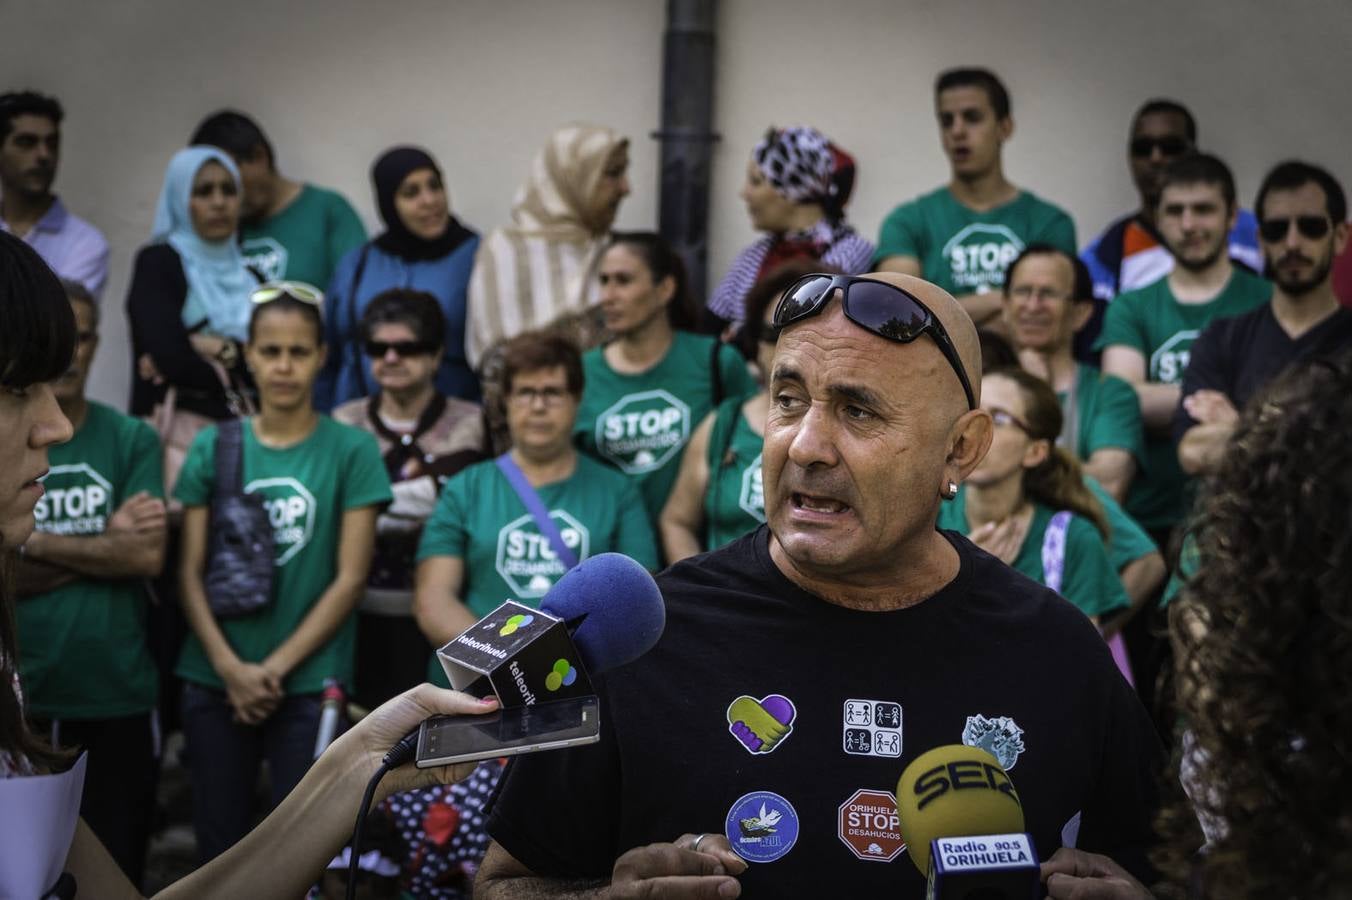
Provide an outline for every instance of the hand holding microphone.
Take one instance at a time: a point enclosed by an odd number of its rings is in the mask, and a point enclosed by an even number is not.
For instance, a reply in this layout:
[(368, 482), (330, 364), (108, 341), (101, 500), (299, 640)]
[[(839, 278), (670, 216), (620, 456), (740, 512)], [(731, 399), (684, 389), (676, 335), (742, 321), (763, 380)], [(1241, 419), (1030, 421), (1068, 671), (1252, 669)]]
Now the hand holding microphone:
[(605, 671), (635, 660), (657, 642), (665, 624), (665, 606), (654, 579), (640, 564), (622, 554), (608, 553), (589, 558), (566, 573), (543, 598), (539, 610), (509, 600), (440, 648), (436, 653), (453, 687), (475, 694), (493, 693), (501, 703), (501, 712), (474, 720), (443, 718), (424, 723), (417, 738), (417, 765), (438, 765), (583, 745), (600, 739), (600, 710), (589, 673)]

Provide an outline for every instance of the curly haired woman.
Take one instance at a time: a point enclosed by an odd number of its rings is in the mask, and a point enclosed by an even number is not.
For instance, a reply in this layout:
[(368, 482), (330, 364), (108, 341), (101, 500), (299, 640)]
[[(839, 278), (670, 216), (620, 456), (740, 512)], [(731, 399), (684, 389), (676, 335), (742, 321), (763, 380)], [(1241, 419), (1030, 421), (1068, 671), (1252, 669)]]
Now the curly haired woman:
[[(1352, 897), (1352, 635), (1352, 532), (1348, 528), (1352, 499), (1352, 457), (1346, 437), (1352, 410), (1352, 352), (1294, 367), (1248, 408), (1201, 508), (1196, 530), (1200, 576), (1190, 581), (1171, 614), (1180, 708), (1190, 727), (1192, 750), (1184, 756), (1183, 773), (1206, 838), (1199, 866), (1206, 896), (1244, 898), (1284, 896)], [(1187, 814), (1176, 809), (1168, 827), (1176, 833), (1166, 859), (1180, 873), (1191, 864), (1181, 846)]]

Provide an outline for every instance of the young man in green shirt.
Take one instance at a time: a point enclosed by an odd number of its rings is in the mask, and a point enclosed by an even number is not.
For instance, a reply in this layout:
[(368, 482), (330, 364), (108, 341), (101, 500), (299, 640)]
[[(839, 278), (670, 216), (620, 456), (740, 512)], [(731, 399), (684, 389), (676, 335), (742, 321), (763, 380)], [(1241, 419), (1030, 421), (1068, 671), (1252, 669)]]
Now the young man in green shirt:
[(361, 220), (346, 199), (334, 191), (287, 178), (278, 172), (273, 148), (259, 126), (247, 115), (227, 110), (211, 115), (200, 124), (188, 143), (216, 146), (230, 154), (239, 168), (243, 189), (239, 238), (247, 263), (267, 281), (290, 280), (326, 287), (341, 257), (366, 241), (367, 235)]
[(1192, 343), (1209, 322), (1244, 313), (1265, 304), (1273, 292), (1271, 283), (1231, 263), (1227, 240), (1237, 218), (1234, 180), (1228, 167), (1215, 156), (1197, 154), (1177, 160), (1165, 171), (1154, 221), (1175, 263), (1168, 275), (1143, 288), (1121, 294), (1110, 304), (1097, 347), (1103, 351), (1103, 370), (1130, 383), (1137, 393), (1146, 431), (1147, 471), (1135, 478), (1125, 506), (1165, 546), (1168, 532), (1187, 514), (1187, 479), (1179, 464), (1170, 431)]
[(35, 510), (36, 531), (24, 546), (18, 573), (17, 621), (21, 674), (30, 722), (57, 746), (89, 752), (80, 813), (134, 884), (141, 881), (150, 826), (159, 751), (158, 678), (147, 640), (145, 579), (157, 576), (165, 558), (166, 520), (158, 438), (147, 424), (85, 398), (85, 386), (98, 342), (98, 309), (87, 290), (70, 281), (66, 286), (76, 321), (78, 344), (71, 368), (53, 387), (62, 411), (76, 431), (71, 441), (50, 450), (50, 470)]
[(935, 101), (942, 145), (952, 168), (948, 184), (894, 209), (882, 223), (876, 257), (878, 269), (921, 276), (954, 294), (979, 328), (1003, 331), (999, 289), (1008, 266), (1030, 243), (1047, 243), (1074, 255), (1077, 246), (1073, 222), (1063, 210), (1012, 184), (1003, 173), (1002, 148), (1014, 130), (1009, 94), (995, 73), (974, 67), (942, 72), (935, 84)]

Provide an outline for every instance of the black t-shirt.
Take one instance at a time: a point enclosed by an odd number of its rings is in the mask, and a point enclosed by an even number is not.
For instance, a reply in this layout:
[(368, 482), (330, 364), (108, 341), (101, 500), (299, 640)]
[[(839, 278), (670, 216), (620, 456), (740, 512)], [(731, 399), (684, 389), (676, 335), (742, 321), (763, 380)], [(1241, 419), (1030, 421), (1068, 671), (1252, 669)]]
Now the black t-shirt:
[[(520, 862), (541, 876), (609, 878), (615, 859), (629, 848), (700, 832), (733, 834), (733, 847), (774, 861), (753, 862), (741, 879), (744, 897), (815, 896), (920, 897), (925, 881), (895, 844), (853, 837), (858, 853), (841, 837), (843, 808), (860, 789), (893, 793), (902, 770), (916, 756), (937, 746), (968, 741), (992, 748), (1008, 770), (1023, 802), (1028, 828), (1043, 859), (1062, 845), (1062, 833), (1079, 813), (1078, 847), (1108, 854), (1139, 871), (1149, 838), (1159, 744), (1147, 716), (1087, 617), (1052, 591), (1016, 573), (954, 532), (944, 532), (962, 560), (958, 576), (933, 597), (909, 609), (876, 613), (847, 610), (809, 594), (788, 581), (771, 561), (766, 527), (721, 549), (675, 565), (658, 577), (667, 605), (667, 626), (657, 646), (641, 659), (600, 679), (603, 729), (600, 744), (514, 759), (488, 824), (491, 835)], [(747, 819), (753, 835), (763, 814), (773, 819), (773, 837), (739, 846)]]
[[(1270, 302), (1242, 315), (1218, 320), (1208, 325), (1193, 343), (1180, 394), (1185, 397), (1201, 389), (1215, 390), (1225, 394), (1240, 413), (1251, 398), (1294, 361), (1352, 345), (1352, 311), (1341, 307), (1325, 320), (1293, 340), (1277, 321)], [(1175, 443), (1180, 442), (1188, 430), (1198, 424), (1179, 403), (1171, 426)]]

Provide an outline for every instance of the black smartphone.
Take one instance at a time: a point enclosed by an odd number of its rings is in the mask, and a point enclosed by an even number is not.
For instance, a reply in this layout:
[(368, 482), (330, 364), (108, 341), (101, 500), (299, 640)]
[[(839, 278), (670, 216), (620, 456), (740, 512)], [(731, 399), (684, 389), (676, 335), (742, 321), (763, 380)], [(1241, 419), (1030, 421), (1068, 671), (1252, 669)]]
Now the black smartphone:
[(420, 728), (417, 747), (416, 766), (422, 768), (508, 756), (599, 742), (599, 703), (595, 695), (499, 710), (485, 715), (439, 716), (424, 721)]

